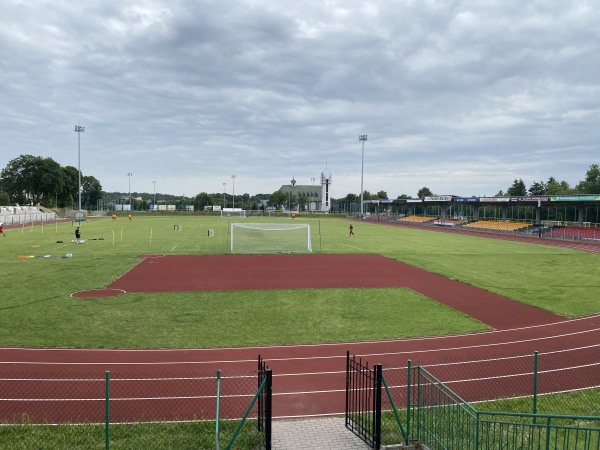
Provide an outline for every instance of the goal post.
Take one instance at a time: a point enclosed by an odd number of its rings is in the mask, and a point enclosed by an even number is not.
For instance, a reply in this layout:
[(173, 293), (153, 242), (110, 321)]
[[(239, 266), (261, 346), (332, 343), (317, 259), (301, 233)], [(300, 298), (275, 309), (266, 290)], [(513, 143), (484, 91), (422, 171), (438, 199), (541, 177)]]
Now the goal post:
[(221, 218), (246, 218), (246, 211), (242, 209), (236, 208), (225, 208), (221, 210)]
[(312, 252), (310, 225), (301, 223), (283, 224), (251, 223), (230, 223), (230, 247), (231, 253), (250, 253), (254, 254), (267, 253), (308, 253)]

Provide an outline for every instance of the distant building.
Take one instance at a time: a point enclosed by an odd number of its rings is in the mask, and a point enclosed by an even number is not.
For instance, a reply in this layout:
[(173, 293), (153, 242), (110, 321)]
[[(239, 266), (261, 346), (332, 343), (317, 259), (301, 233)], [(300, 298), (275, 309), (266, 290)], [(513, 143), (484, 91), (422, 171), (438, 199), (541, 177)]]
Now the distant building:
[(296, 200), (295, 204), (287, 206), (292, 210), (298, 210), (298, 199), (303, 196), (306, 200), (306, 208), (308, 211), (321, 212), (329, 212), (331, 207), (331, 195), (332, 173), (326, 168), (322, 173), (320, 178), (321, 184), (317, 185), (312, 184), (302, 185), (296, 184), (296, 180), (292, 179), (290, 184), (281, 186), (279, 190), (286, 194), (295, 196)]

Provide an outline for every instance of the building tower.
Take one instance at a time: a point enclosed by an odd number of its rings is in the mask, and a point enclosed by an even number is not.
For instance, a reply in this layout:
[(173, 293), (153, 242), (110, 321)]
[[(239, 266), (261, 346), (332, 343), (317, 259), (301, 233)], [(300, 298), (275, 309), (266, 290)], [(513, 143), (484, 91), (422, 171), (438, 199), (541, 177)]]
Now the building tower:
[(332, 174), (328, 169), (326, 163), (326, 167), (321, 176), (322, 191), (321, 200), (321, 212), (329, 212), (331, 208), (330, 188), (332, 181)]

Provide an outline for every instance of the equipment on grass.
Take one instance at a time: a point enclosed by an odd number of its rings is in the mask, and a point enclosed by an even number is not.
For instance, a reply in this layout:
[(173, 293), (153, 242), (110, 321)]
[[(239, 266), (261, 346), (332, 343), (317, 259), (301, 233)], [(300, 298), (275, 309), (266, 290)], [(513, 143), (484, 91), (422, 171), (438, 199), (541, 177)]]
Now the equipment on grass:
[(307, 253), (312, 252), (310, 229), (310, 225), (301, 223), (283, 223), (277, 224), (255, 223), (232, 223), (230, 229), (230, 247), (231, 253), (250, 253), (254, 254), (265, 253)]

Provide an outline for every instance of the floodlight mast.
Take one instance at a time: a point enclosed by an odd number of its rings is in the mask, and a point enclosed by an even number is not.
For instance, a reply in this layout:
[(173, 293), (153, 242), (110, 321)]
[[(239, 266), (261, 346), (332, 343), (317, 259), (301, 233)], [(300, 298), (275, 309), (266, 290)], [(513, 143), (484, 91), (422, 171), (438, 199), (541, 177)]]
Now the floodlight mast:
[(154, 186), (154, 190), (153, 201), (155, 211), (157, 209), (156, 204), (156, 180), (152, 181), (152, 182)]
[(129, 211), (133, 210), (132, 209), (132, 205), (131, 188), (131, 175), (132, 177), (133, 173), (128, 173), (129, 181)]
[(233, 197), (232, 202), (233, 200), (233, 204), (232, 207), (234, 211), (235, 209), (235, 183), (236, 175), (234, 174), (232, 175), (231, 176), (233, 185), (232, 190), (233, 188)]
[(78, 133), (78, 215), (82, 212), (81, 207), (81, 179), (80, 156), (80, 135), (85, 131), (85, 127), (80, 125), (75, 125), (74, 130), (74, 131)]
[(363, 135), (359, 135), (359, 139), (362, 143), (361, 169), (361, 182), (360, 203), (360, 216), (363, 217), (364, 215), (363, 197), (364, 193), (363, 185), (364, 165), (364, 143), (367, 139), (367, 135), (365, 134)]

